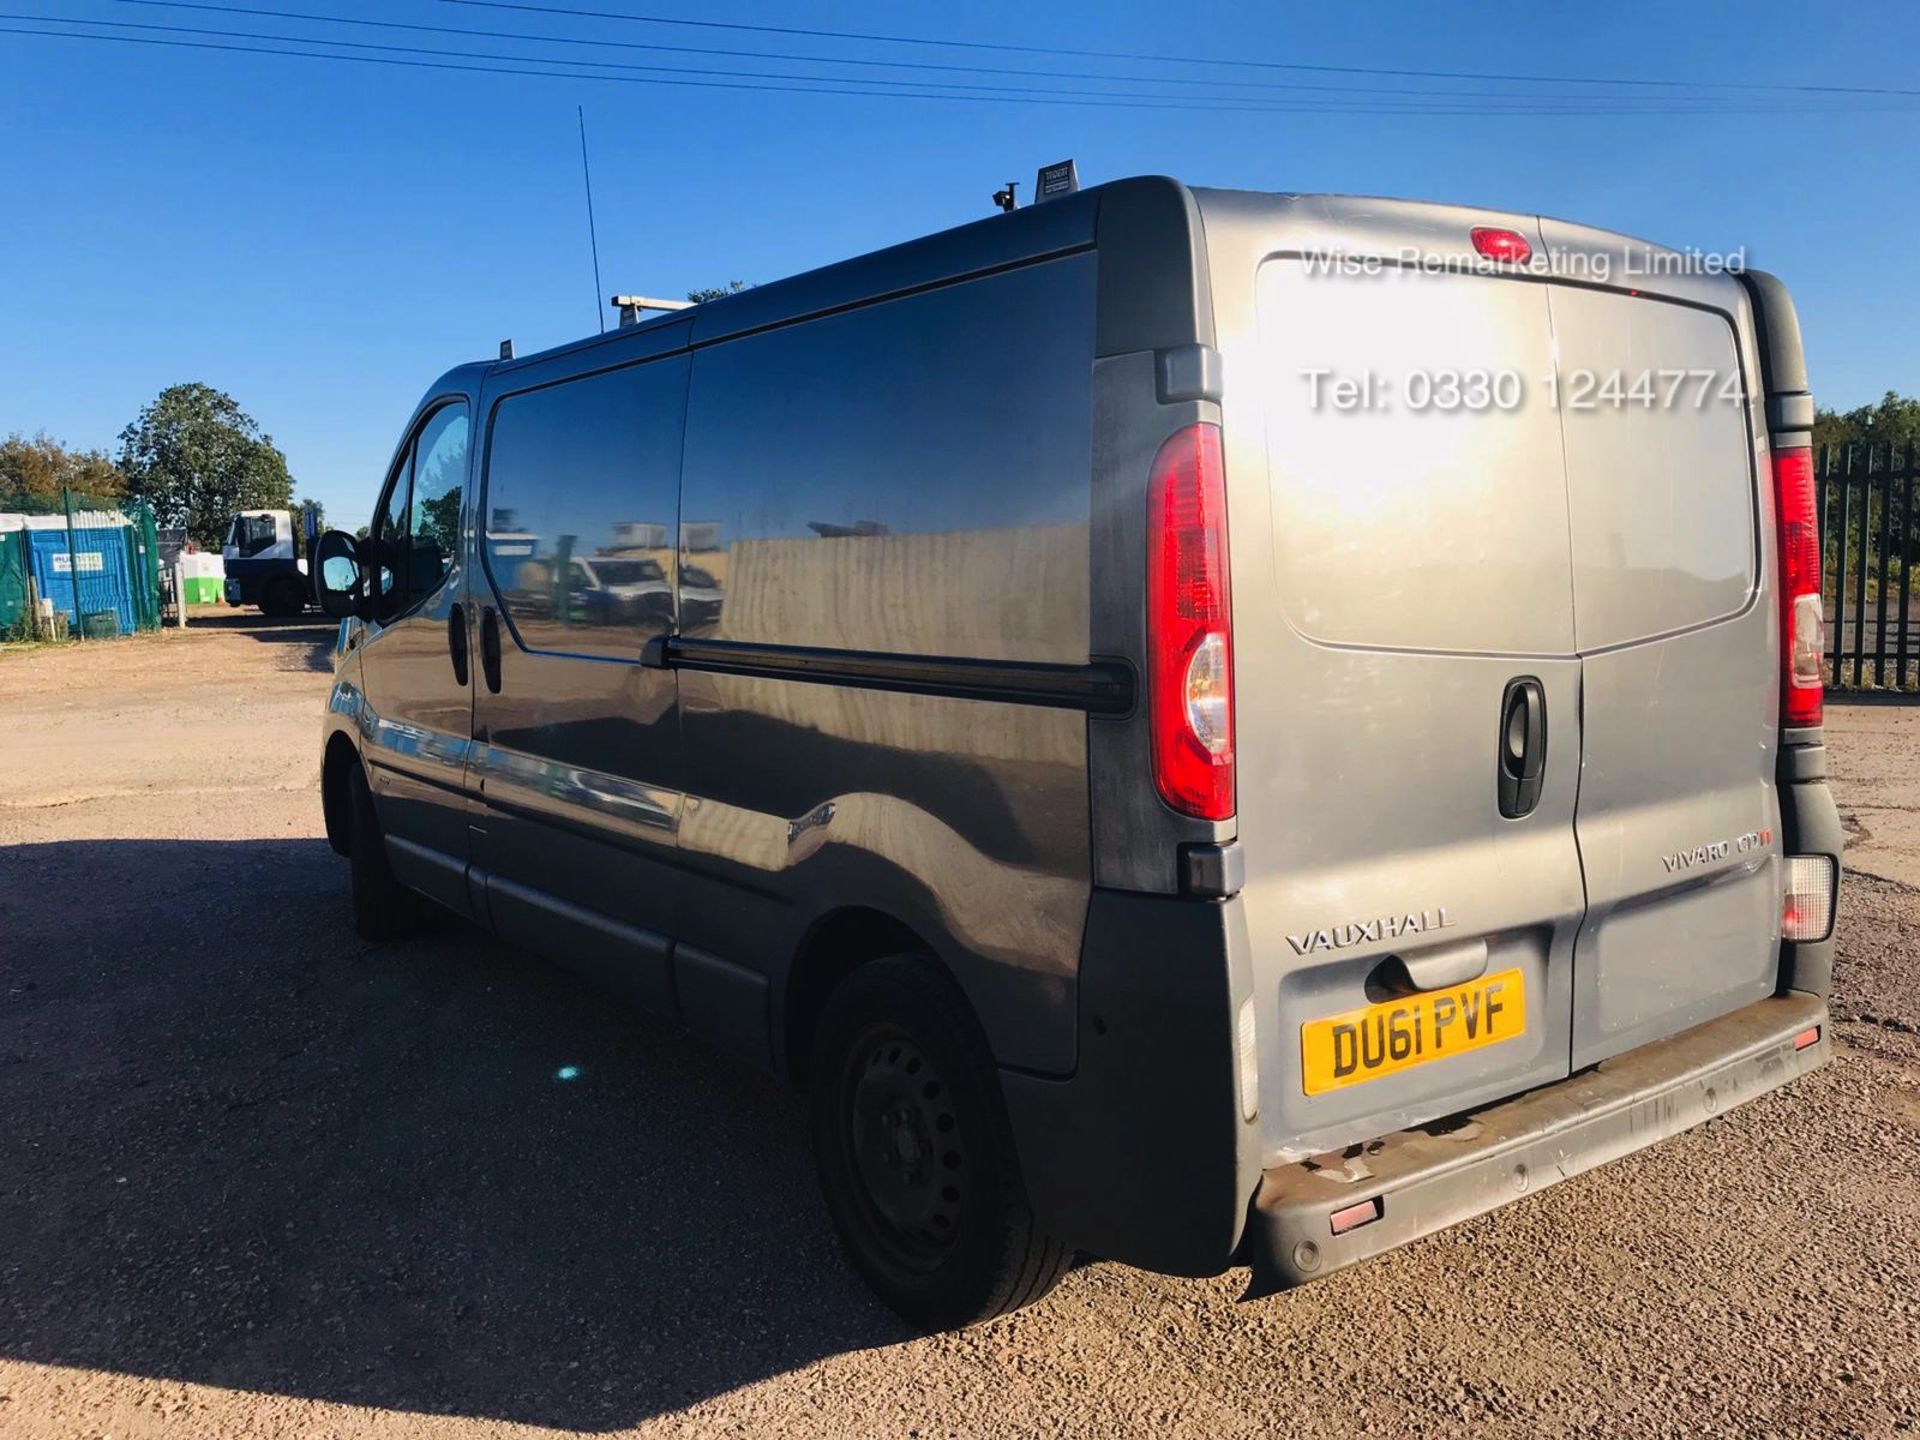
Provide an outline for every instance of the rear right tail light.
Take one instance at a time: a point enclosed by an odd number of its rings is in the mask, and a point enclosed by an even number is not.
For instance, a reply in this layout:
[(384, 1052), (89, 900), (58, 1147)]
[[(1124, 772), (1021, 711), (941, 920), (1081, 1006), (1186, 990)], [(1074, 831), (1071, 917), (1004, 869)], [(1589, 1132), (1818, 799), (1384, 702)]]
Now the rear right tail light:
[(1829, 855), (1791, 856), (1786, 858), (1786, 882), (1783, 903), (1781, 932), (1783, 940), (1813, 942), (1825, 940), (1831, 932), (1834, 911), (1835, 861)]
[(1223, 459), (1219, 426), (1197, 422), (1176, 432), (1163, 444), (1154, 460), (1149, 485), (1147, 603), (1149, 711), (1154, 778), (1161, 797), (1177, 812), (1204, 819), (1225, 820), (1234, 814), (1235, 790), (1231, 620)]
[(1821, 658), (1825, 635), (1816, 491), (1810, 447), (1775, 451), (1773, 463), (1781, 563), (1782, 724), (1789, 728), (1819, 727), (1823, 720), (1823, 691)]

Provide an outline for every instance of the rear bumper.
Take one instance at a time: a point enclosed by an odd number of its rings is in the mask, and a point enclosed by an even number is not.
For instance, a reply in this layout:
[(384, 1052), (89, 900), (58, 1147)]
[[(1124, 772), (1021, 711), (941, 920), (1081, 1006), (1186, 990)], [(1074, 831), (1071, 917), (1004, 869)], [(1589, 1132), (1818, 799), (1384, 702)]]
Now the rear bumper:
[[(1669, 1137), (1820, 1066), (1830, 1054), (1825, 999), (1792, 991), (1600, 1064), (1568, 1079), (1446, 1122), (1394, 1134), (1346, 1152), (1264, 1171), (1243, 1236), (1243, 1259), (1253, 1267), (1251, 1295), (1297, 1285), (1474, 1216)], [(1375, 1201), (1379, 1216), (1335, 1236), (1332, 1216)], [(1795, 1037), (1817, 1025), (1818, 1041), (1796, 1050)]]

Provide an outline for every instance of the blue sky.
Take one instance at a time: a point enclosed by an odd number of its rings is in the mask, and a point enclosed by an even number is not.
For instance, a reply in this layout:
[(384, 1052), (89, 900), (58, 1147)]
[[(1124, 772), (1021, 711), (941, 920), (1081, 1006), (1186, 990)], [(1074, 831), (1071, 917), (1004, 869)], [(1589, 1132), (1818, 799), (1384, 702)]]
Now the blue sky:
[[(44, 430), (75, 445), (114, 448), (118, 430), (165, 384), (200, 379), (230, 391), (287, 452), (300, 492), (324, 500), (335, 524), (364, 519), (397, 431), (427, 382), (454, 362), (491, 356), (509, 335), (523, 353), (592, 331), (596, 322), (574, 110), (585, 103), (593, 156), (603, 289), (667, 295), (736, 278), (761, 282), (987, 214), (989, 192), (1011, 177), (1028, 193), (1037, 164), (1074, 155), (1084, 183), (1160, 171), (1203, 185), (1403, 195), (1558, 214), (1676, 245), (1733, 249), (1788, 280), (1800, 305), (1818, 398), (1843, 408), (1920, 387), (1920, 269), (1910, 259), (1920, 204), (1912, 179), (1920, 112), (1434, 116), (1184, 111), (791, 94), (472, 74), (0, 35), (0, 432)], [(757, 7), (740, 0), (571, 0), (589, 9), (1023, 44), (1375, 67), (1919, 88), (1920, 7), (1891, 1), (1811, 10), (1801, 4), (1381, 5), (951, 4), (818, 1)], [(1139, 64), (779, 37), (473, 8), (430, 0), (229, 0), (270, 9), (635, 41), (1141, 75)], [(0, 27), (37, 15), (317, 35), (321, 25), (91, 0), (0, 0)], [(1190, 68), (1181, 75), (1282, 83), (1449, 87), (1393, 78)], [(628, 63), (750, 68), (750, 61), (575, 49), (573, 54)], [(361, 41), (459, 48), (452, 37), (334, 30)], [(520, 42), (470, 40), (468, 49), (567, 52)], [(1003, 74), (989, 84), (1058, 84)]]

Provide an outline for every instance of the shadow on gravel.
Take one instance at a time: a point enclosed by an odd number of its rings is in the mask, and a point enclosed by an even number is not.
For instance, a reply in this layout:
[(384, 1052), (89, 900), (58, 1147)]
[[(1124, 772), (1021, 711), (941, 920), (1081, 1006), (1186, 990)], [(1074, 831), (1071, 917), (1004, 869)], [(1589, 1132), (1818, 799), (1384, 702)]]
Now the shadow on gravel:
[(113, 840), (54, 843), (0, 849), (0, 1289), (0, 1356), (425, 1413), (478, 1416), (569, 1429), (614, 1429), (837, 1353), (908, 1338), (842, 1264), (814, 1189), (800, 1103), (652, 1018), (624, 1010), (578, 981), (454, 921), (426, 939), (375, 949), (348, 928), (345, 866), (318, 840), (198, 843)]
[(314, 612), (295, 617), (275, 618), (250, 610), (223, 610), (213, 613), (190, 613), (187, 631), (211, 631), (243, 634), (262, 642), (307, 646), (303, 660), (306, 668), (318, 672), (331, 672), (333, 665), (332, 653), (339, 624)]

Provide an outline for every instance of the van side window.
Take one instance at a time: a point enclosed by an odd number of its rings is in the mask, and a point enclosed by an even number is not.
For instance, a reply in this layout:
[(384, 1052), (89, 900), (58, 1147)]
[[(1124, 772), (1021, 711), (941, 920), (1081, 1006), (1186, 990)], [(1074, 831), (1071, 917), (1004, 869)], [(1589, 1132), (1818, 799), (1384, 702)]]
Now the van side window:
[(376, 616), (383, 622), (393, 619), (405, 606), (405, 593), (400, 578), (399, 557), (405, 552), (414, 448), (410, 441), (395, 465), (379, 505), (370, 537), (374, 559), (372, 584)]
[(467, 460), (469, 417), (465, 403), (452, 403), (432, 413), (417, 438), (409, 520), (408, 604), (422, 600), (440, 584), (459, 553), (459, 518)]
[(693, 638), (1003, 660), (1078, 663), (1087, 660), (1092, 386), (1095, 274), (1093, 257), (1081, 254), (714, 344), (695, 352), (683, 484), (681, 631)]
[(496, 406), (491, 426), (484, 497), (485, 553), (488, 570), (520, 643), (527, 649), (637, 660), (646, 640), (673, 627), (673, 575), (687, 359), (681, 355), (511, 395)]
[(382, 498), (372, 534), (375, 569), (375, 602), (377, 618), (388, 622), (421, 602), (440, 586), (458, 554), (458, 524), (465, 472), (470, 421), (466, 403), (456, 401), (432, 411), (397, 463)]

